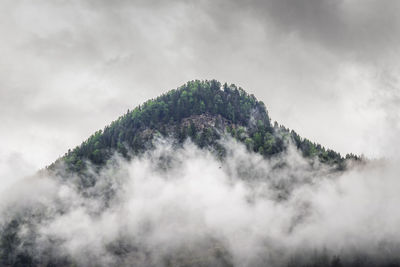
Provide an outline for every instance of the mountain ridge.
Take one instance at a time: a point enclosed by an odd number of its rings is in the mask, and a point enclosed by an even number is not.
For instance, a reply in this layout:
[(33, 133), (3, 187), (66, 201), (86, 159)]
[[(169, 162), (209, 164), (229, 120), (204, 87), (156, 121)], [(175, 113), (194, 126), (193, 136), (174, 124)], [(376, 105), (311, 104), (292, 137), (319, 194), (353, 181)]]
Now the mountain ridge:
[(180, 143), (189, 138), (201, 147), (208, 146), (216, 147), (223, 156), (222, 148), (218, 146), (217, 140), (221, 137), (221, 131), (228, 133), (237, 140), (245, 144), (250, 151), (259, 153), (265, 157), (271, 157), (285, 151), (291, 141), (306, 158), (317, 158), (320, 162), (332, 165), (336, 165), (338, 169), (345, 169), (346, 158), (357, 160), (361, 158), (353, 154), (348, 154), (344, 157), (334, 151), (299, 136), (294, 130), (291, 130), (275, 122), (273, 126), (264, 103), (251, 94), (233, 84), (229, 85), (225, 82), (224, 86), (216, 80), (190, 81), (176, 89), (171, 90), (154, 99), (149, 100), (123, 115), (102, 130), (97, 131), (79, 146), (70, 151), (47, 168), (53, 169), (62, 162), (66, 163), (68, 170), (80, 173), (85, 168), (87, 160), (97, 166), (103, 166), (115, 151), (127, 159), (152, 147), (151, 140), (157, 135), (173, 137)]

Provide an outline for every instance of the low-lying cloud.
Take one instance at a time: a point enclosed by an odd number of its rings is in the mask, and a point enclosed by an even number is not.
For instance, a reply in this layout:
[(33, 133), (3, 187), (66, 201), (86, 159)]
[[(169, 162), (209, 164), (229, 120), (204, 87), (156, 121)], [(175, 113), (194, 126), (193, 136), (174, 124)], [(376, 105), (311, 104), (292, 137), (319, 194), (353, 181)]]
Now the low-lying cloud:
[[(390, 161), (376, 161), (360, 166), (353, 166), (346, 171), (339, 173), (328, 167), (304, 158), (293, 148), (277, 158), (266, 159), (257, 154), (248, 152), (244, 146), (232, 140), (225, 140), (224, 145), (227, 149), (226, 157), (221, 161), (210, 151), (200, 149), (190, 142), (185, 143), (183, 147), (177, 148), (168, 141), (161, 139), (155, 149), (129, 162), (116, 156), (96, 177), (97, 185), (84, 189), (79, 187), (79, 177), (65, 178), (43, 173), (15, 183), (2, 190), (0, 198), (0, 223), (3, 231), (15, 229), (19, 241), (15, 243), (15, 251), (31, 255), (37, 264), (73, 262), (79, 266), (205, 266), (289, 266), (295, 262), (297, 266), (317, 258), (331, 263), (337, 254), (343, 263), (368, 258), (370, 262), (378, 264), (394, 260), (400, 251), (400, 235), (398, 231), (400, 216), (398, 212), (399, 194), (398, 167)], [(18, 226), (12, 228), (13, 220), (18, 220)]]

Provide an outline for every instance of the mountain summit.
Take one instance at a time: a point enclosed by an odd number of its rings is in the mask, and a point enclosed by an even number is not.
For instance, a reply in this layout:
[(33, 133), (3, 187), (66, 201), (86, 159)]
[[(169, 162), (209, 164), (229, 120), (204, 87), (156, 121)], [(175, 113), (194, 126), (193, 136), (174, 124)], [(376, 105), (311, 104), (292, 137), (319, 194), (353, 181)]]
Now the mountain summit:
[(218, 141), (222, 135), (227, 133), (239, 141), (245, 144), (248, 150), (259, 153), (265, 157), (272, 157), (286, 150), (289, 143), (293, 143), (300, 152), (307, 158), (317, 159), (323, 163), (336, 166), (340, 169), (345, 168), (345, 159), (358, 159), (358, 157), (352, 154), (342, 157), (339, 153), (300, 137), (297, 133), (275, 123), (272, 125), (266, 107), (262, 101), (258, 101), (254, 95), (250, 95), (241, 88), (234, 85), (222, 84), (216, 80), (206, 81), (197, 80), (188, 82), (180, 87), (148, 101), (123, 115), (102, 130), (98, 131), (80, 145), (67, 153), (48, 168), (54, 169), (57, 164), (66, 163), (68, 169), (75, 172), (80, 172), (85, 169), (87, 161), (99, 167), (105, 163), (116, 152), (128, 158), (152, 148), (152, 140), (156, 137), (170, 137), (179, 145), (189, 138), (200, 147), (211, 147), (217, 150), (220, 155), (224, 154), (223, 147), (219, 146)]

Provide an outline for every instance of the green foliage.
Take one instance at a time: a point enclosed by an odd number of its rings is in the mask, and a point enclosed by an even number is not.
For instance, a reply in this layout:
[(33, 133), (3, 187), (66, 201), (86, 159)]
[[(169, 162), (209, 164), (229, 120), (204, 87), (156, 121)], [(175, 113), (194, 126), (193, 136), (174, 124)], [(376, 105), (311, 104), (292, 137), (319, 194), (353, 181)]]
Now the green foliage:
[[(180, 143), (189, 137), (201, 147), (208, 146), (216, 146), (219, 135), (216, 129), (208, 129), (211, 127), (200, 127), (194, 123), (182, 124), (183, 119), (202, 114), (223, 118), (228, 124), (226, 130), (239, 141), (244, 143), (248, 149), (268, 157), (278, 154), (285, 150), (289, 142), (293, 142), (305, 157), (316, 158), (325, 163), (342, 165), (345, 159), (335, 152), (324, 148), (306, 139), (302, 139), (298, 134), (276, 124), (272, 127), (268, 113), (263, 102), (259, 101), (252, 95), (247, 94), (244, 90), (233, 85), (224, 85), (221, 89), (221, 85), (217, 80), (203, 81), (196, 80), (190, 82), (155, 99), (151, 99), (122, 116), (108, 126), (92, 135), (78, 147), (69, 152), (55, 163), (65, 162), (68, 170), (80, 173), (87, 167), (86, 162), (90, 162), (96, 166), (102, 166), (115, 151), (128, 158), (130, 152), (139, 153), (149, 148), (154, 131), (163, 135), (174, 135)], [(358, 158), (353, 155), (347, 155), (347, 158)], [(50, 169), (56, 165), (52, 164)]]

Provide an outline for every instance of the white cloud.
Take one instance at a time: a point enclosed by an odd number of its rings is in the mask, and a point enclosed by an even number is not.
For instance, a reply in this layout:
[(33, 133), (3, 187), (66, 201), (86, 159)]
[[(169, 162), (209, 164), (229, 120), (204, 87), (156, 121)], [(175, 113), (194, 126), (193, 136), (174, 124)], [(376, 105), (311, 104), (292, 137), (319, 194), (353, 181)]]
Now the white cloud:
[[(397, 229), (400, 217), (397, 213), (398, 194), (397, 167), (393, 162), (372, 162), (367, 165), (359, 166), (342, 173), (333, 173), (323, 166), (312, 166), (292, 148), (282, 157), (269, 160), (263, 159), (260, 155), (247, 152), (243, 145), (230, 140), (224, 143), (228, 150), (227, 158), (221, 163), (209, 152), (189, 143), (177, 151), (166, 142), (158, 144), (157, 149), (129, 162), (117, 161), (117, 165), (109, 166), (97, 176), (97, 185), (83, 192), (78, 190), (73, 180), (57, 182), (57, 177), (38, 177), (19, 182), (4, 195), (2, 213), (2, 224), (19, 214), (28, 221), (22, 225), (19, 235), (25, 243), (33, 237), (36, 256), (42, 261), (46, 260), (51, 250), (54, 256), (71, 258), (83, 266), (95, 263), (104, 266), (130, 264), (135, 261), (137, 266), (162, 265), (167, 259), (184, 261), (200, 259), (211, 264), (221, 260), (213, 254), (219, 249), (226, 259), (240, 266), (255, 266), (264, 261), (274, 266), (298, 255), (310, 255), (325, 248), (329, 256), (340, 254), (344, 261), (360, 252), (376, 259), (377, 254), (393, 258), (396, 254), (399, 237)], [(160, 163), (168, 159), (167, 169), (160, 169)], [(116, 248), (121, 254), (112, 254)], [(40, 216), (27, 216), (38, 212)]]

